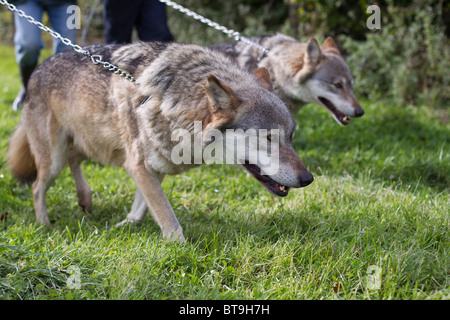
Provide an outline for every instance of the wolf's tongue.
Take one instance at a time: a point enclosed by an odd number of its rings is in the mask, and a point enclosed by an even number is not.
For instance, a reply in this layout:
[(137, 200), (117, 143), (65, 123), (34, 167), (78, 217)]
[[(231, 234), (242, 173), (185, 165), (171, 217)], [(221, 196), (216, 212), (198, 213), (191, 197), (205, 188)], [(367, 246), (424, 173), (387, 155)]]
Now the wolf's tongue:
[(261, 175), (261, 170), (257, 165), (251, 164), (250, 164), (247, 160), (243, 166), (253, 175), (253, 177), (256, 179), (267, 189), (272, 193), (278, 196), (284, 197), (285, 196), (289, 193), (290, 189), (290, 188), (279, 184), (268, 176), (264, 175)]
[(254, 173), (260, 174), (261, 171), (259, 167), (256, 165), (248, 163), (248, 160), (247, 162), (246, 160), (245, 165), (247, 168), (248, 169)]
[(333, 113), (341, 124), (346, 125), (351, 121), (350, 117), (349, 117), (345, 115), (336, 108), (332, 102), (327, 99), (322, 97), (318, 97), (319, 100), (326, 106), (329, 111)]
[(283, 197), (287, 195), (290, 190), (290, 188), (279, 184), (266, 176), (256, 176), (255, 174), (255, 178), (265, 187), (271, 192), (277, 195), (277, 196), (281, 196)]

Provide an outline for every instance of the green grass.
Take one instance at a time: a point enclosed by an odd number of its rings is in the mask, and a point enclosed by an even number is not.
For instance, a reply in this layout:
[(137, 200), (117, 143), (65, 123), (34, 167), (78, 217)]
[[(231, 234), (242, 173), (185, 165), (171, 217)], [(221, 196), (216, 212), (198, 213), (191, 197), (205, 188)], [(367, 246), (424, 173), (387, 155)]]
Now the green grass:
[[(292, 190), (288, 197), (275, 199), (253, 179), (233, 166), (204, 166), (165, 180), (163, 186), (185, 232), (188, 243), (181, 245), (164, 240), (158, 227), (148, 215), (141, 226), (128, 226), (116, 229), (109, 228), (124, 218), (132, 203), (135, 187), (122, 168), (104, 167), (88, 161), (84, 165), (84, 171), (93, 191), (95, 211), (88, 215), (78, 208), (73, 180), (67, 167), (47, 194), (48, 205), (52, 228), (42, 227), (35, 222), (31, 190), (13, 179), (7, 166), (5, 156), (10, 135), (20, 116), (12, 111), (11, 104), (20, 85), (12, 48), (0, 47), (0, 214), (9, 213), (7, 221), (0, 224), (0, 298), (5, 299), (450, 299), (449, 228), (449, 182), (450, 170), (448, 110), (364, 102), (365, 116), (344, 127), (339, 127), (324, 109), (311, 105), (304, 107), (296, 117), (299, 128), (295, 137), (295, 146), (307, 167), (315, 176), (315, 182), (307, 188)], [(369, 289), (368, 271), (373, 265), (381, 271), (381, 288)], [(81, 288), (69, 289), (70, 267), (79, 267)]]

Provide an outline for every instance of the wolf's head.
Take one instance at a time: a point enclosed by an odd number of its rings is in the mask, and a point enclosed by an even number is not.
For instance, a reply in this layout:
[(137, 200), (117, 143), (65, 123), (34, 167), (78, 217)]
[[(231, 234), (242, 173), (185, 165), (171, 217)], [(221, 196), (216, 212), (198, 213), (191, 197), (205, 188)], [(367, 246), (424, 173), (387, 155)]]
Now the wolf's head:
[[(208, 104), (211, 114), (210, 121), (204, 129), (205, 133), (212, 129), (217, 129), (222, 132), (225, 152), (232, 151), (233, 159), (253, 176), (273, 194), (286, 197), (291, 187), (297, 188), (307, 186), (313, 181), (313, 177), (306, 168), (293, 147), (293, 135), (296, 128), (292, 117), (287, 107), (273, 91), (268, 72), (264, 67), (255, 71), (253, 82), (244, 85), (225, 79), (221, 79), (214, 75), (210, 75), (206, 81), (205, 88), (208, 100)], [(263, 161), (263, 156), (272, 161)], [(242, 144), (246, 144), (246, 148), (239, 148)]]
[(273, 55), (272, 61), (278, 60), (279, 62), (277, 69), (283, 69), (283, 73), (275, 74), (276, 82), (280, 82), (280, 88), (290, 99), (301, 101), (308, 103), (315, 103), (324, 106), (333, 116), (338, 123), (342, 125), (347, 125), (350, 121), (350, 117), (361, 117), (364, 113), (355, 96), (352, 89), (353, 83), (353, 78), (350, 69), (342, 57), (340, 52), (333, 39), (329, 37), (324, 42), (321, 48), (315, 39), (311, 38), (305, 45), (297, 42), (287, 42), (275, 48), (274, 52), (269, 52), (269, 57)]

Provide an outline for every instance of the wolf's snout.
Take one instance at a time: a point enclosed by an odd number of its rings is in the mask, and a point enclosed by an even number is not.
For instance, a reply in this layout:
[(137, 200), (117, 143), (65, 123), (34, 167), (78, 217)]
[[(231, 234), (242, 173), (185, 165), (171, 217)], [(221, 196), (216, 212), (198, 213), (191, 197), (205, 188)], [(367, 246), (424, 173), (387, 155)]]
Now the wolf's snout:
[(361, 117), (365, 113), (363, 109), (362, 108), (359, 108), (355, 109), (354, 113), (354, 117)]
[(299, 175), (298, 179), (300, 183), (300, 187), (305, 187), (312, 183), (314, 181), (314, 177), (313, 176), (310, 172), (306, 171)]

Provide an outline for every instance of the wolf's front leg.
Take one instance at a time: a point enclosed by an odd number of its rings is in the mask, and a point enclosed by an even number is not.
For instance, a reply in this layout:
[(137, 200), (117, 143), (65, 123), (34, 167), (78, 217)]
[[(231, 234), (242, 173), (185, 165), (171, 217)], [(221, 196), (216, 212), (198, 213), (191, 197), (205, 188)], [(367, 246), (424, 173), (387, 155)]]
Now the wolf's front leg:
[[(179, 223), (167, 198), (161, 186), (162, 176), (153, 171), (148, 169), (142, 164), (137, 164), (133, 165), (127, 165), (126, 168), (135, 181), (138, 188), (132, 210), (130, 218), (134, 219), (135, 218), (142, 220), (148, 206), (155, 220), (161, 228), (163, 232), (163, 236), (168, 239), (174, 241), (185, 242), (181, 225)], [(141, 196), (146, 201), (142, 202)], [(145, 202), (147, 206), (144, 206)]]

